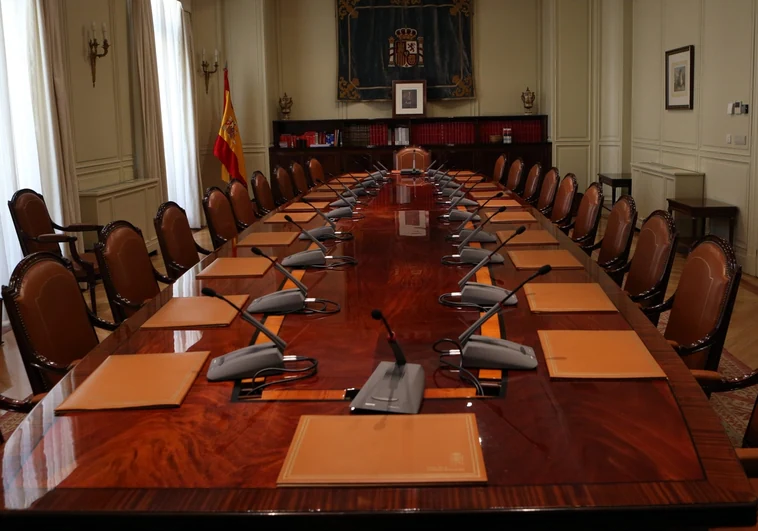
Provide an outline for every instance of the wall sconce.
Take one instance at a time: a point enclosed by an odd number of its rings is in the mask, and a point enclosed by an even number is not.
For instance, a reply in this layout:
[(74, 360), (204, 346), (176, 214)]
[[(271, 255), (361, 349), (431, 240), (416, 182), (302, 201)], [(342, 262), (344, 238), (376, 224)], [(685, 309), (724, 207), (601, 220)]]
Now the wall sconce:
[(98, 52), (100, 44), (97, 39), (95, 22), (93, 20), (91, 28), (91, 32), (88, 33), (89, 55), (91, 70), (93, 87), (95, 87), (96, 79), (96, 67), (97, 59), (107, 56), (110, 45), (107, 36), (106, 24), (104, 22), (102, 25), (103, 40), (102, 45), (103, 53)]
[(204, 73), (206, 94), (208, 94), (209, 90), (209, 84), (210, 76), (218, 71), (218, 64), (219, 54), (217, 49), (215, 50), (214, 57), (214, 66), (212, 70), (208, 68), (210, 65), (206, 60), (206, 52), (204, 47), (202, 53), (202, 68)]

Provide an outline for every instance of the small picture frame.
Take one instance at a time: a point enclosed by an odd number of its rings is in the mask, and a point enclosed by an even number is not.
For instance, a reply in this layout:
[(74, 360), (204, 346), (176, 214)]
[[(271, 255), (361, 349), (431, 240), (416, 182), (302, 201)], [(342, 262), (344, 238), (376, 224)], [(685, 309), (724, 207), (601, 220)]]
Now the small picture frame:
[(402, 117), (423, 117), (426, 113), (426, 80), (404, 81), (406, 80), (393, 80), (392, 89), (393, 111), (393, 118)]
[(666, 81), (665, 110), (679, 110), (683, 109), (690, 110), (694, 108), (694, 46), (690, 45), (665, 52)]

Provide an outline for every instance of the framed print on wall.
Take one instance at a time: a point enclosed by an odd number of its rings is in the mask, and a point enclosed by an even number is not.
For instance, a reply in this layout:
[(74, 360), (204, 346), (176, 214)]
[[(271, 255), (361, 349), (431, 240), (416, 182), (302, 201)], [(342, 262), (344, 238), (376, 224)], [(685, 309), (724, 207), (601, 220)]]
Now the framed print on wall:
[(692, 110), (694, 106), (694, 46), (691, 45), (671, 50), (665, 52), (666, 76), (666, 85), (665, 106), (666, 110), (687, 109)]
[(426, 112), (426, 80), (409, 81), (401, 80), (393, 80), (392, 85), (393, 117), (423, 117)]

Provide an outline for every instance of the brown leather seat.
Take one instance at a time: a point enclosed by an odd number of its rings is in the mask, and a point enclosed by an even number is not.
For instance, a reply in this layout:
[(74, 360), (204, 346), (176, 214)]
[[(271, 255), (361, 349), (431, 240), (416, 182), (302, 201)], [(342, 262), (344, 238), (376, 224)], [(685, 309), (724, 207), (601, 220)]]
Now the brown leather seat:
[(279, 165), (274, 170), (274, 176), (276, 183), (276, 187), (278, 191), (278, 204), (283, 204), (294, 199), (297, 194), (295, 191), (292, 178), (287, 170)]
[(55, 233), (56, 229), (65, 232), (99, 232), (103, 227), (99, 225), (81, 224), (74, 224), (67, 226), (61, 226), (52, 221), (42, 195), (30, 189), (21, 189), (14, 193), (8, 205), (22, 252), (24, 256), (43, 251), (63, 256), (60, 247), (60, 243), (68, 243), (69, 252), (76, 277), (80, 282), (86, 283), (90, 293), (91, 308), (96, 315), (97, 310), (95, 294), (96, 281), (101, 278), (96, 259), (92, 252), (78, 253), (76, 245), (77, 238), (73, 235)]
[(414, 159), (415, 161), (415, 169), (424, 170), (431, 164), (431, 153), (422, 148), (414, 146), (410, 146), (405, 148), (401, 149), (394, 153), (394, 166), (396, 170), (411, 169), (414, 167)]
[(232, 206), (233, 213), (236, 220), (238, 230), (241, 231), (253, 224), (256, 220), (256, 215), (246, 187), (239, 179), (232, 179), (228, 184), (226, 190), (226, 194)]
[(633, 198), (628, 195), (624, 195), (613, 206), (608, 218), (605, 232), (602, 239), (591, 247), (590, 251), (600, 249), (597, 262), (620, 286), (623, 279), (623, 270), (628, 260), (637, 220), (637, 214), (636, 205)]
[(551, 221), (560, 227), (567, 225), (571, 218), (572, 207), (578, 186), (574, 173), (567, 173), (559, 185), (555, 197), (550, 216)]
[(497, 158), (494, 166), (492, 175), (490, 181), (494, 183), (500, 183), (503, 181), (505, 174), (505, 168), (507, 163), (507, 159), (505, 154), (500, 154)]
[(251, 183), (253, 190), (254, 197), (258, 210), (261, 215), (264, 215), (276, 209), (276, 205), (270, 185), (264, 174), (256, 170), (251, 178)]
[(691, 369), (717, 370), (730, 320), (741, 276), (741, 267), (737, 265), (733, 249), (727, 242), (713, 235), (708, 235), (695, 243), (686, 260), (675, 293), (662, 304), (642, 309), (650, 316), (671, 309), (664, 336), (680, 355)]
[(94, 247), (103, 277), (103, 281), (115, 322), (120, 323), (138, 311), (143, 304), (159, 294), (160, 290), (158, 281), (169, 284), (171, 280), (157, 272), (152, 265), (141, 231), (129, 222), (121, 220), (110, 223), (100, 232), (100, 241)]
[(538, 201), (540, 193), (541, 175), (541, 165), (537, 163), (532, 166), (529, 172), (526, 179), (524, 188), (521, 196), (527, 203), (534, 204)]
[[(644, 222), (638, 236), (634, 256), (621, 273), (628, 271), (624, 285), (624, 289), (633, 301), (637, 302), (644, 306), (653, 306), (663, 302), (676, 252), (677, 241), (678, 237), (673, 218), (668, 212), (656, 210)], [(657, 323), (657, 318), (653, 321)]]
[(76, 362), (82, 358), (99, 343), (93, 325), (113, 331), (116, 325), (100, 320), (87, 307), (70, 262), (54, 253), (41, 252), (32, 254), (21, 260), (12, 273), (8, 286), (2, 286), (2, 294), (30, 383), (34, 393), (42, 393), (51, 389)]
[(560, 179), (560, 175), (558, 170), (556, 167), (552, 167), (545, 175), (543, 178), (537, 203), (537, 209), (546, 216), (550, 214), (554, 203)]
[(237, 224), (230, 201), (226, 194), (218, 187), (209, 187), (206, 191), (203, 200), (203, 206), (208, 227), (209, 232), (215, 249), (217, 249), (230, 240), (236, 237), (238, 233)]
[(508, 191), (517, 191), (521, 183), (524, 165), (522, 158), (516, 158), (510, 166), (505, 182), (500, 181)]
[(319, 160), (315, 158), (310, 158), (307, 163), (308, 169), (311, 181), (314, 185), (324, 183), (326, 180), (324, 171), (322, 166)]
[(211, 252), (203, 248), (195, 242), (185, 211), (175, 202), (170, 201), (164, 203), (160, 206), (154, 219), (154, 224), (158, 240), (168, 277), (175, 280), (199, 262), (198, 252), (207, 255)]
[(290, 166), (290, 171), (294, 185), (296, 189), (295, 191), (296, 195), (303, 194), (307, 192), (310, 188), (308, 182), (303, 166), (296, 162), (293, 162)]
[(571, 239), (584, 250), (587, 254), (591, 254), (591, 248), (594, 243), (601, 215), (603, 202), (603, 194), (601, 184), (596, 182), (591, 184), (585, 192), (580, 203), (575, 221), (565, 227), (565, 232), (573, 228)]

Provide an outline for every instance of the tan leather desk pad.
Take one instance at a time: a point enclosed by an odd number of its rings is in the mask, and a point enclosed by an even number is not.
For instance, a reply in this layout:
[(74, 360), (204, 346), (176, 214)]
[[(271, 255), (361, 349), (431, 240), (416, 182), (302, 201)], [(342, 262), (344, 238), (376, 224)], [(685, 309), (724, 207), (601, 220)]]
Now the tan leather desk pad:
[(237, 246), (288, 246), (294, 242), (299, 236), (299, 232), (256, 232), (248, 235), (240, 241), (238, 241)]
[(295, 212), (287, 214), (281, 213), (276, 213), (272, 215), (263, 222), (268, 223), (289, 223), (285, 218), (286, 214), (290, 216), (294, 222), (301, 223), (306, 223), (312, 220), (317, 214), (312, 210), (309, 212)]
[(305, 196), (307, 199), (315, 201), (318, 200), (329, 200), (330, 202), (335, 200), (337, 196), (336, 192), (328, 191), (325, 192), (321, 191), (319, 192), (312, 192)]
[[(172, 329), (218, 327), (228, 326), (237, 315), (237, 311), (222, 300), (214, 298), (201, 296), (202, 297), (179, 297), (171, 299), (143, 324), (141, 328), (152, 329)], [(243, 307), (249, 296), (247, 295), (226, 295), (228, 299), (239, 307)]]
[(518, 250), (506, 251), (514, 265), (518, 269), (538, 269), (548, 263), (552, 268), (559, 269), (583, 269), (582, 265), (568, 250), (561, 249), (557, 250)]
[[(558, 240), (547, 231), (543, 230), (528, 230), (523, 233), (513, 238), (506, 246), (531, 245), (539, 245), (558, 244)], [(506, 230), (504, 231), (497, 231), (496, 233), (501, 242), (512, 236), (515, 231), (513, 230)]]
[(599, 285), (595, 283), (529, 283), (524, 286), (524, 291), (531, 311), (537, 313), (564, 312), (617, 312), (617, 309)]
[(476, 191), (490, 191), (494, 190), (496, 191), (500, 189), (499, 186), (494, 183), (484, 183), (480, 184), (476, 182), (473, 182), (473, 180), (465, 184), (462, 188), (467, 189), (475, 187)]
[(472, 198), (476, 200), (483, 199), (488, 199), (495, 196), (498, 192), (497, 190), (489, 191), (476, 191), (476, 190), (469, 193)]
[(283, 210), (287, 212), (308, 211), (313, 211), (313, 207), (319, 210), (324, 210), (328, 208), (329, 202), (315, 202), (315, 201), (311, 203), (312, 207), (308, 204), (299, 202), (291, 204), (284, 209)]
[(538, 333), (550, 375), (555, 378), (666, 378), (665, 374), (634, 331), (539, 330)]
[(536, 218), (529, 212), (523, 211), (508, 211), (499, 213), (489, 212), (485, 212), (485, 215), (491, 218), (491, 223), (512, 223), (531, 222), (535, 222)]
[(56, 413), (69, 411), (167, 407), (179, 407), (210, 353), (210, 351), (184, 353), (111, 355), (61, 404), (55, 409)]
[(479, 438), (475, 415), (465, 414), (442, 414), (382, 416), (378, 415), (336, 416), (305, 415), (301, 417), (277, 481), (278, 486), (368, 485), (485, 483), (487, 479)]
[(215, 260), (207, 267), (196, 276), (200, 279), (242, 277), (258, 277), (262, 276), (272, 267), (272, 263), (265, 258), (259, 257), (242, 257), (232, 258), (222, 257)]
[(486, 203), (486, 208), (498, 208), (502, 207), (513, 208), (518, 208), (523, 206), (517, 201), (509, 199), (493, 199), (488, 202), (485, 198), (484, 200), (479, 200), (478, 202), (480, 206), (484, 205)]

